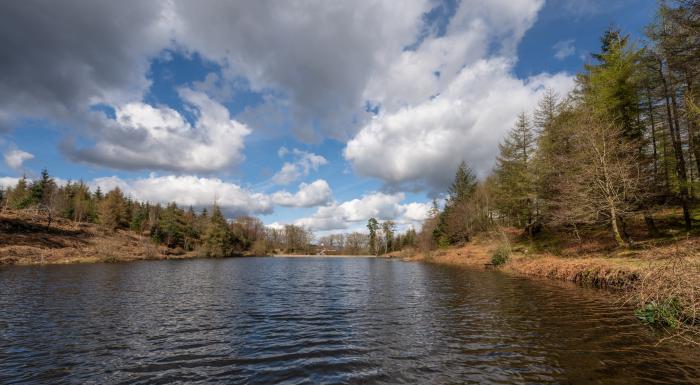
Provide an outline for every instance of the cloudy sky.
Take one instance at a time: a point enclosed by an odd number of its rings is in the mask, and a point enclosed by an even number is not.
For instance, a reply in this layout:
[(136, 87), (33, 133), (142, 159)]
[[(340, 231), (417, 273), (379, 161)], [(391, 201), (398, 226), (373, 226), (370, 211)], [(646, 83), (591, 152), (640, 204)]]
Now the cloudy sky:
[(201, 1), (0, 1), (0, 184), (12, 183), (22, 173), (34, 178), (44, 167), (61, 180), (80, 179), (106, 190), (118, 186), (136, 199), (202, 207), (217, 201), (229, 216), (245, 213), (260, 216), (266, 224), (298, 223), (320, 232), (362, 229), (367, 218), (393, 219), (405, 226), (418, 223), (425, 217), (431, 197), (444, 191), (458, 164), (465, 159), (481, 177), (492, 169), (497, 145), (522, 110), (530, 111), (546, 87), (564, 94), (573, 86), (573, 75), (599, 46), (598, 37), (611, 24), (639, 37), (657, 7), (652, 0), (503, 0)]

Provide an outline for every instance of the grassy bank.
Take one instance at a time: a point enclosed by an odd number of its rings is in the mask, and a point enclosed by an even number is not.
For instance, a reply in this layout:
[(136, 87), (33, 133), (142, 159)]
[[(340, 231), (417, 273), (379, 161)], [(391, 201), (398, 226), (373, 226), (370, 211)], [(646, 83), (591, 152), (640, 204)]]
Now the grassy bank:
[[(472, 241), (465, 245), (426, 252), (405, 252), (399, 256), (406, 260), (420, 261), (485, 269), (497, 268), (508, 273), (574, 282), (595, 287), (626, 288), (638, 281), (643, 274), (660, 268), (679, 255), (694, 262), (700, 262), (700, 237), (691, 237), (655, 244), (639, 245), (638, 249), (611, 249), (604, 245), (595, 248), (590, 242), (579, 244), (575, 250), (566, 247), (557, 254), (543, 250), (542, 242), (531, 241), (520, 237), (515, 230), (506, 228), (506, 232), (479, 233)], [(511, 250), (505, 264), (497, 267), (492, 264), (492, 258), (497, 249), (505, 244)]]
[(126, 231), (107, 232), (93, 224), (79, 224), (61, 219), (53, 220), (50, 225), (44, 217), (35, 217), (28, 213), (6, 211), (0, 214), (0, 264), (15, 264), (19, 265), (115, 262), (154, 259), (173, 259), (194, 258), (200, 256), (195, 252), (187, 252), (177, 249), (170, 249), (154, 244), (149, 238)]
[[(639, 243), (632, 249), (611, 248), (604, 242), (597, 241), (579, 242), (560, 242), (555, 253), (545, 251), (551, 247), (552, 239), (529, 240), (518, 235), (517, 231), (505, 229), (506, 231), (480, 234), (466, 245), (441, 249), (425, 253), (417, 252), (405, 252), (401, 257), (408, 260), (484, 269), (498, 269), (506, 273), (542, 279), (552, 279), (572, 282), (591, 287), (615, 289), (619, 292), (622, 300), (636, 306), (636, 315), (642, 322), (666, 331), (668, 337), (675, 337), (700, 347), (700, 236), (670, 237)], [(509, 251), (502, 264), (494, 264), (496, 255), (505, 248)]]

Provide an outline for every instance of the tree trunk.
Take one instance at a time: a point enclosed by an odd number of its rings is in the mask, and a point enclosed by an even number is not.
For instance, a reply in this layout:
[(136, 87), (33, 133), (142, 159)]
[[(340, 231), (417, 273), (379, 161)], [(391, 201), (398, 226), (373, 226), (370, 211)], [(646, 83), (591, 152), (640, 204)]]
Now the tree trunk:
[(675, 96), (669, 90), (669, 85), (663, 72), (663, 62), (660, 60), (659, 74), (661, 78), (663, 86), (669, 127), (674, 151), (676, 159), (676, 170), (679, 181), (680, 198), (682, 206), (685, 226), (688, 231), (691, 227), (691, 219), (689, 209), (688, 182), (684, 156), (681, 142), (680, 141), (680, 130), (678, 126), (678, 120), (672, 111), (672, 102), (675, 102)]
[[(686, 113), (686, 117), (688, 130), (688, 138), (689, 145), (695, 159), (696, 168), (700, 174), (700, 144), (698, 141), (695, 123), (688, 113)], [(693, 93), (692, 84), (689, 74), (688, 74), (687, 69), (685, 73), (686, 79), (687, 93), (688, 97), (692, 97)]]
[(647, 94), (648, 110), (650, 121), (652, 137), (652, 147), (653, 159), (654, 175), (655, 183), (657, 183), (658, 171), (658, 160), (657, 149), (655, 123), (652, 100), (651, 97), (650, 92), (647, 88)]
[(611, 223), (611, 227), (615, 240), (620, 247), (625, 247), (627, 246), (625, 241), (621, 235), (618, 227), (617, 220), (617, 214), (614, 205), (610, 204), (610, 213), (611, 217), (610, 219)]
[(644, 214), (644, 219), (647, 229), (648, 235), (655, 238), (660, 236), (661, 235), (658, 229), (655, 224), (653, 217), (649, 211), (645, 211)]
[(627, 230), (627, 225), (622, 215), (618, 215), (619, 226), (621, 231), (621, 234), (624, 240), (629, 244), (633, 244), (633, 239), (632, 241), (631, 236)]

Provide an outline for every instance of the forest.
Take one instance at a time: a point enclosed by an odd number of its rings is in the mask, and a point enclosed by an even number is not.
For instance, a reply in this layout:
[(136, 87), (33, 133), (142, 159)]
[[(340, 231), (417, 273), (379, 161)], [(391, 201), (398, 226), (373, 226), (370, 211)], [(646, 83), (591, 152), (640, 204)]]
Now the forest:
[(163, 206), (157, 203), (139, 202), (125, 195), (118, 187), (105, 193), (98, 187), (93, 191), (82, 181), (71, 181), (59, 186), (47, 171), (43, 170), (40, 178), (33, 182), (22, 176), (14, 188), (0, 189), (0, 207), (4, 210), (17, 210), (35, 213), (42, 218), (46, 218), (48, 228), (56, 218), (68, 220), (77, 226), (82, 223), (98, 224), (105, 232), (126, 231), (149, 237), (155, 243), (173, 249), (175, 253), (194, 252), (200, 256), (221, 257), (246, 254), (262, 255), (273, 252), (294, 253), (312, 253), (313, 234), (308, 230), (294, 225), (286, 225), (281, 228), (266, 227), (260, 219), (250, 216), (239, 216), (230, 221), (226, 219), (220, 207), (215, 203), (210, 207), (197, 211), (192, 207), (185, 209), (179, 207), (174, 202)]
[[(545, 232), (574, 237), (581, 241), (587, 236), (602, 236), (594, 230), (603, 229), (618, 248), (634, 247), (638, 241), (673, 234), (690, 234), (696, 231), (698, 190), (700, 186), (700, 111), (698, 107), (700, 94), (700, 6), (697, 2), (679, 1), (674, 7), (661, 3), (655, 22), (647, 27), (647, 40), (636, 42), (623, 32), (612, 27), (602, 34), (600, 49), (577, 76), (575, 89), (569, 95), (559, 95), (548, 89), (534, 111), (523, 111), (500, 146), (495, 168), (488, 178), (479, 181), (467, 164), (462, 163), (446, 196), (444, 207), (433, 211), (419, 235), (421, 248), (430, 249), (468, 242), (475, 233), (492, 229), (496, 226), (515, 226), (531, 238)], [(643, 233), (638, 231), (636, 223), (643, 223)]]

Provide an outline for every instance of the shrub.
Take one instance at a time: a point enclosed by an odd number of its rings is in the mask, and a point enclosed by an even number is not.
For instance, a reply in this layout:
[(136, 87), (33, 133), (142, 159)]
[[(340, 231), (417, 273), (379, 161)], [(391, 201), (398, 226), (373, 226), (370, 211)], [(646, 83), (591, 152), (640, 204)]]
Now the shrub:
[(251, 253), (256, 256), (263, 256), (267, 254), (267, 244), (264, 239), (259, 239), (254, 242), (252, 246)]
[(676, 298), (671, 299), (660, 303), (654, 302), (648, 303), (635, 311), (636, 317), (643, 323), (652, 327), (657, 327), (675, 329), (679, 327), (682, 321), (682, 307), (680, 301)]
[(508, 261), (511, 251), (509, 245), (501, 245), (496, 249), (492, 255), (491, 261), (494, 266), (499, 266), (504, 264)]
[(630, 289), (626, 299), (637, 306), (635, 315), (643, 323), (652, 327), (662, 329), (669, 334), (661, 339), (676, 338), (683, 342), (700, 346), (700, 263), (697, 259), (699, 255), (695, 248), (689, 249), (676, 248), (670, 257), (655, 262), (641, 272), (638, 279)]

